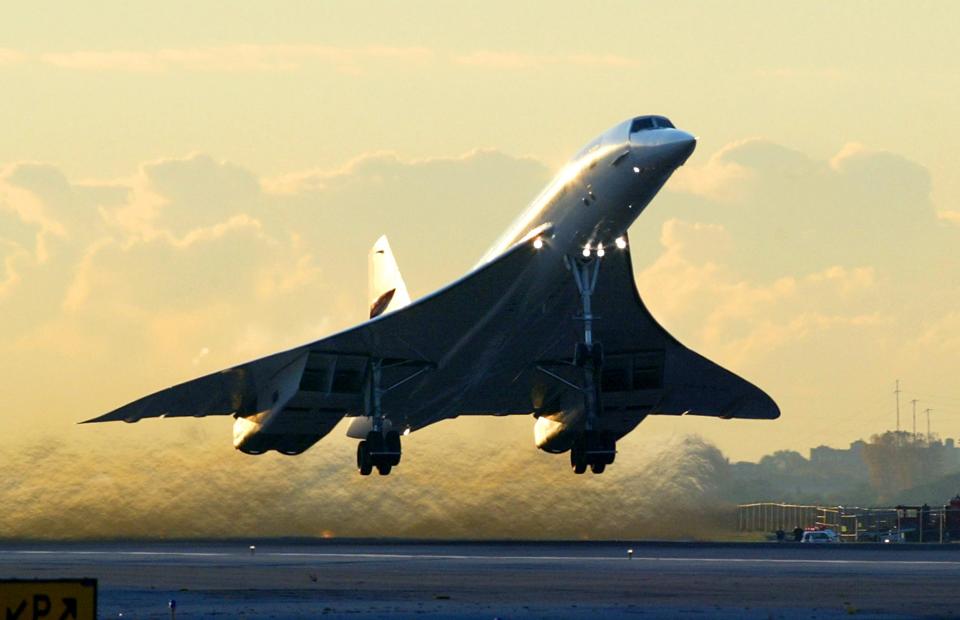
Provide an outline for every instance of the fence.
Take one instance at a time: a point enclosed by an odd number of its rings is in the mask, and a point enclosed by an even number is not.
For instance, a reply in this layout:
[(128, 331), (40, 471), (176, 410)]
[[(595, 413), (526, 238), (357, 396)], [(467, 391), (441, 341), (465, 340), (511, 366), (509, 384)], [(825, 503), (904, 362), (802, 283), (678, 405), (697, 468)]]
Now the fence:
[(765, 532), (770, 533), (780, 530), (790, 533), (797, 527), (805, 529), (830, 529), (837, 532), (843, 542), (882, 542), (886, 539), (895, 542), (943, 542), (960, 541), (960, 505), (936, 506), (900, 506), (889, 508), (872, 508), (833, 506), (805, 505), (769, 502), (738, 505), (737, 510), (737, 530), (743, 532)]

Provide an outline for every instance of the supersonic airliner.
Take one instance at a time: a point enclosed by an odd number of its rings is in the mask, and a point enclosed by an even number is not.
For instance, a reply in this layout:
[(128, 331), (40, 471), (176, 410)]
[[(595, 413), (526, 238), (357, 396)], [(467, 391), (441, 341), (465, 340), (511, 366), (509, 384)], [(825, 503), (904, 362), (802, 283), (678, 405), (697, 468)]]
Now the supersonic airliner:
[(251, 455), (273, 450), (290, 455), (300, 454), (327, 435), (344, 417), (352, 417), (347, 436), (358, 439), (357, 466), (361, 475), (389, 474), (401, 461), (401, 437), (439, 421), (465, 415), (532, 415), (535, 446), (550, 453), (569, 452), (572, 471), (602, 473), (615, 459), (617, 442), (650, 415), (703, 415), (723, 418), (774, 419), (781, 415), (775, 402), (759, 388), (685, 347), (660, 326), (645, 306), (634, 284), (627, 230), (677, 168), (685, 163), (697, 140), (662, 116), (648, 115), (625, 120), (590, 142), (567, 164), (466, 276), (412, 303), (386, 237), (379, 238), (368, 256), (370, 319), (350, 329), (304, 345), (170, 387), (89, 421), (138, 421), (144, 418), (232, 415), (234, 447)]

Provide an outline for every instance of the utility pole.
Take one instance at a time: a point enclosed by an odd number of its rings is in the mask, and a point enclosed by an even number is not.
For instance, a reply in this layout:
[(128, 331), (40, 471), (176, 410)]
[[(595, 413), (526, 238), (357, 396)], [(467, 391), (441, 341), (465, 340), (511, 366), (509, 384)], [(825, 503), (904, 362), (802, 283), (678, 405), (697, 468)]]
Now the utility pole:
[(896, 430), (899, 437), (900, 425), (900, 394), (901, 392), (899, 382), (899, 378), (896, 381), (896, 387), (894, 392), (896, 397)]
[(932, 410), (930, 408), (926, 408), (925, 411), (927, 419), (927, 439), (928, 443), (932, 440), (930, 420), (930, 414)]
[(912, 405), (913, 417), (913, 436), (914, 442), (916, 439), (916, 405), (919, 400), (915, 398), (911, 400)]

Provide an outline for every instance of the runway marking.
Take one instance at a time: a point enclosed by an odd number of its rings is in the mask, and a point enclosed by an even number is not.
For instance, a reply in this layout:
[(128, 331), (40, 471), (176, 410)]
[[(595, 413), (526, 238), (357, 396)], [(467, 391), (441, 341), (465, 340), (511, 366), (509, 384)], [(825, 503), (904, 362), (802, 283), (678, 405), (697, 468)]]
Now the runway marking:
[(253, 557), (262, 558), (327, 558), (383, 560), (518, 561), (605, 562), (640, 562), (767, 564), (796, 564), (930, 566), (960, 566), (960, 560), (917, 560), (774, 558), (646, 556), (623, 557), (601, 556), (556, 556), (544, 555), (508, 556), (486, 555), (374, 553), (314, 552), (258, 552), (254, 555), (244, 551), (232, 552), (121, 551), (71, 550), (0, 550), (0, 555), (47, 555), (157, 557), (189, 557), (206, 558), (212, 557), (233, 558)]
[(282, 553), (277, 552), (262, 554), (283, 557), (326, 557), (372, 559), (492, 560), (509, 561), (631, 561), (654, 562), (688, 562), (721, 563), (731, 562), (744, 563), (783, 563), (842, 564), (951, 565), (960, 565), (960, 560), (887, 560), (807, 559), (769, 558), (679, 557), (635, 556), (631, 559), (624, 557), (596, 556), (505, 556), (459, 555), (405, 554), (370, 553), (316, 553), (296, 552)]
[(84, 550), (0, 550), (0, 554), (46, 555), (120, 555), (143, 556), (165, 556), (206, 557), (227, 557), (237, 555), (236, 553), (212, 552), (170, 552), (148, 551), (106, 551)]

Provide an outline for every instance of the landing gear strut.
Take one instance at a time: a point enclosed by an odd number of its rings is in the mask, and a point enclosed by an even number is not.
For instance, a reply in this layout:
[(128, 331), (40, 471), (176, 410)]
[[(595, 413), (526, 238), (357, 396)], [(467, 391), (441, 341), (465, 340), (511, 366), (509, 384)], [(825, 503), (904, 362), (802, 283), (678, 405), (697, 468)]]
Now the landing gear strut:
[(586, 417), (584, 430), (571, 449), (571, 465), (575, 474), (583, 474), (588, 466), (594, 474), (602, 474), (608, 464), (613, 464), (616, 453), (616, 437), (597, 429), (599, 419), (603, 412), (601, 382), (604, 358), (602, 344), (594, 341), (592, 328), (595, 317), (592, 313), (592, 296), (596, 286), (603, 254), (598, 253), (585, 259), (565, 257), (566, 265), (573, 275), (581, 300), (581, 313), (577, 318), (583, 322), (583, 341), (576, 344), (574, 355), (574, 365), (582, 369), (583, 379), (581, 390), (584, 396), (584, 405)]

